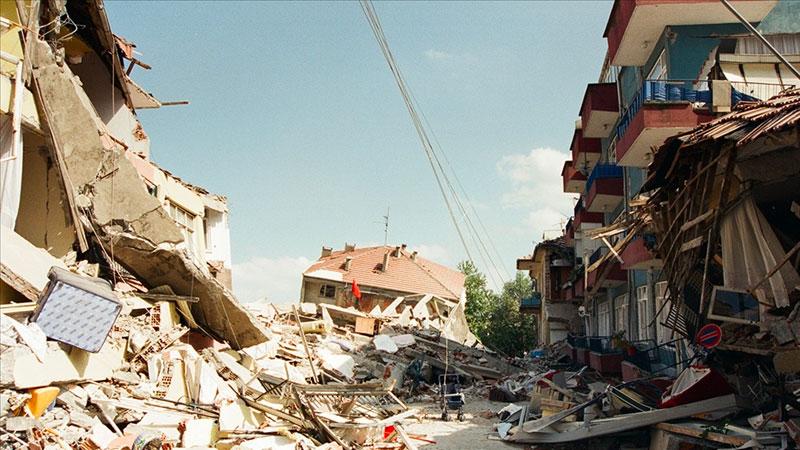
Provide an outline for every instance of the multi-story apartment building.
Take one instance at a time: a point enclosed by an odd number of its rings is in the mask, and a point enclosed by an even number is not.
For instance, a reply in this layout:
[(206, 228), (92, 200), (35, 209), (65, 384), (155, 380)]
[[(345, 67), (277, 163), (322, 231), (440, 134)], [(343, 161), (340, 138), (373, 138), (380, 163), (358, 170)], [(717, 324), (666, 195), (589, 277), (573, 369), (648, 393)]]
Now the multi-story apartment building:
[[(652, 250), (652, 237), (645, 230), (629, 237), (624, 233), (605, 232), (591, 236), (591, 230), (617, 223), (624, 223), (631, 206), (646, 199), (647, 194), (640, 192), (654, 150), (668, 137), (687, 131), (726, 112), (742, 100), (766, 99), (787, 88), (800, 85), (799, 80), (718, 0), (615, 0), (604, 33), (609, 45), (599, 82), (587, 85), (570, 147), (571, 159), (565, 162), (562, 172), (564, 192), (577, 195), (574, 215), (565, 228), (565, 242), (571, 243), (575, 257), (571, 275), (562, 285), (565, 294), (559, 297), (581, 307), (571, 340), (577, 359), (612, 373), (627, 370), (660, 371), (680, 359), (681, 343), (664, 324), (667, 285), (662, 276), (662, 263)], [(748, 21), (758, 27), (774, 47), (790, 61), (800, 61), (800, 33), (796, 21), (782, 20), (796, 13), (796, 6), (772, 1), (734, 1), (730, 2)], [(637, 367), (629, 361), (623, 364), (622, 347), (635, 344), (646, 357)], [(615, 242), (628, 238), (627, 244), (619, 255), (613, 249)], [(611, 251), (614, 257), (603, 257)]]

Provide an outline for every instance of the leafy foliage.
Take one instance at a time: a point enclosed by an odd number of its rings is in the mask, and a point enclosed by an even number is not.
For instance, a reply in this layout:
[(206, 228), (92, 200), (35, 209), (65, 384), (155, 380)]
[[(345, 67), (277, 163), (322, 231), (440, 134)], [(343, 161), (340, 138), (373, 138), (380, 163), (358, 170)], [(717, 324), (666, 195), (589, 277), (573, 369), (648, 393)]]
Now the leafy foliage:
[(464, 261), (457, 266), (461, 272), (465, 274), (466, 306), (466, 316), (471, 330), (486, 346), (504, 354), (518, 356), (536, 347), (537, 329), (534, 317), (518, 312), (521, 300), (532, 295), (533, 291), (531, 280), (519, 271), (514, 280), (505, 283), (499, 295), (487, 287), (486, 278), (471, 261)]

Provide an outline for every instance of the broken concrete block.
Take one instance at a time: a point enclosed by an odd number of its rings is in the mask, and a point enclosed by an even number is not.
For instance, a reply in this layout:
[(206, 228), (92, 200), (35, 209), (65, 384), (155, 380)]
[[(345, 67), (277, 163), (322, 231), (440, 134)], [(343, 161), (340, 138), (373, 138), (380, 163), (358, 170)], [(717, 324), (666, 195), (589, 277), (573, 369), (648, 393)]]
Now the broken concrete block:
[(260, 344), (242, 349), (243, 352), (256, 360), (263, 358), (276, 358), (280, 341), (277, 339), (271, 339)]
[(89, 432), (88, 439), (90, 440), (102, 450), (107, 449), (112, 441), (113, 441), (118, 437), (98, 419), (94, 418), (92, 426)]
[(297, 447), (297, 443), (293, 440), (284, 436), (267, 436), (264, 437), (248, 440), (233, 447), (234, 450), (293, 450)]
[(317, 315), (317, 304), (308, 302), (304, 302), (299, 304), (299, 311), (303, 314), (313, 316)]
[(353, 378), (355, 362), (350, 355), (336, 354), (324, 348), (318, 349), (318, 355), (322, 362), (322, 366), (326, 369), (334, 371), (349, 379)]
[(86, 407), (89, 399), (88, 394), (82, 387), (76, 384), (70, 384), (63, 387), (63, 390), (57, 398), (57, 404), (64, 405), (72, 409), (81, 409)]
[(390, 336), (381, 334), (378, 334), (373, 339), (373, 343), (377, 350), (386, 352), (391, 353), (395, 353), (398, 351), (398, 347)]
[(11, 370), (15, 387), (19, 389), (24, 389), (51, 385), (57, 383), (64, 383), (72, 381), (98, 381), (110, 378), (115, 370), (119, 369), (123, 362), (124, 349), (109, 341), (102, 347), (98, 353), (90, 353), (80, 349), (66, 346), (62, 347), (57, 343), (48, 341), (48, 351), (44, 363), (40, 362), (31, 351), (19, 347), (2, 353), (0, 364), (3, 368), (3, 373), (7, 369)]
[(14, 432), (31, 430), (35, 425), (37, 421), (33, 417), (23, 416), (17, 417), (7, 417), (5, 420), (4, 427), (9, 431)]
[(261, 415), (251, 408), (246, 405), (243, 401), (237, 399), (232, 402), (225, 403), (220, 405), (219, 422), (219, 431), (223, 433), (235, 431), (250, 430), (258, 428), (261, 421)]
[(182, 446), (186, 448), (205, 447), (213, 446), (217, 438), (219, 427), (214, 419), (207, 418), (203, 419), (198, 419), (190, 420), (186, 422), (182, 440)]
[(400, 348), (416, 345), (416, 340), (413, 335), (409, 334), (400, 335), (392, 336), (392, 339), (396, 345)]

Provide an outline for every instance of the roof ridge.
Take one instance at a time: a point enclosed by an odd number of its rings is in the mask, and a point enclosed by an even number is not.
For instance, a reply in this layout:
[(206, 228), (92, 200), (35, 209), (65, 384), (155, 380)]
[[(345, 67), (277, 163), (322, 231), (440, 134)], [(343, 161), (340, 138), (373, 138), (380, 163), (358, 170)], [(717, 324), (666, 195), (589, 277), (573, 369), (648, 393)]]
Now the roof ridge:
[[(456, 297), (460, 295), (454, 292), (440, 280), (432, 274), (430, 272), (427, 268), (422, 265), (415, 259), (407, 258), (414, 264), (418, 267), (432, 279), (441, 286), (448, 292), (452, 294)], [(430, 261), (432, 264), (438, 264), (434, 262)]]

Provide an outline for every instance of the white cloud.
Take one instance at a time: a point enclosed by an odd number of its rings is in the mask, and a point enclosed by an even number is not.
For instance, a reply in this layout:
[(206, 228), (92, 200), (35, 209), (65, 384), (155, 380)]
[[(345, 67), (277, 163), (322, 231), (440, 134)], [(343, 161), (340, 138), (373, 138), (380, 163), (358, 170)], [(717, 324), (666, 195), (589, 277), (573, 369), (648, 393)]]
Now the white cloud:
[(452, 59), (453, 55), (447, 52), (439, 50), (433, 49), (429, 49), (424, 53), (427, 58), (433, 60), (445, 60)]
[(562, 189), (563, 185), (560, 173), (568, 154), (551, 148), (536, 148), (525, 154), (505, 155), (497, 164), (497, 169), (501, 177), (508, 179), (511, 183), (511, 189), (502, 196), (502, 205), (506, 208), (537, 208), (548, 207), (556, 211), (567, 212), (571, 209), (568, 195), (564, 194)]
[(245, 302), (261, 300), (265, 297), (272, 303), (290, 303), (299, 301), (302, 273), (311, 265), (312, 261), (305, 257), (285, 257), (272, 259), (263, 257), (255, 257), (243, 263), (234, 264), (232, 269), (234, 293), (239, 300)]
[(436, 244), (419, 244), (421, 245), (412, 246), (410, 250), (418, 252), (420, 257), (440, 264), (450, 266), (454, 264), (452, 256), (446, 247)]
[(507, 155), (499, 160), (496, 167), (499, 174), (510, 182), (510, 189), (501, 195), (501, 203), (505, 209), (523, 209), (528, 211), (524, 223), (535, 240), (540, 240), (544, 232), (547, 238), (554, 237), (561, 224), (571, 215), (573, 207), (571, 196), (563, 193), (563, 181), (560, 174), (564, 162), (568, 157), (568, 153), (550, 148), (535, 148), (528, 153)]
[(537, 241), (554, 238), (561, 234), (561, 230), (566, 223), (567, 218), (562, 213), (550, 208), (543, 208), (529, 212), (524, 221), (528, 231), (532, 230), (532, 240)]

